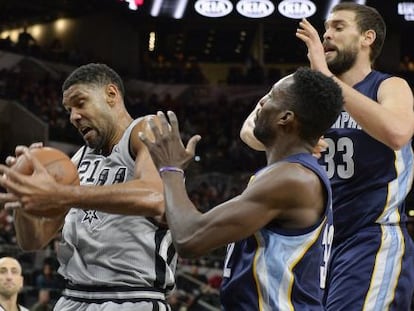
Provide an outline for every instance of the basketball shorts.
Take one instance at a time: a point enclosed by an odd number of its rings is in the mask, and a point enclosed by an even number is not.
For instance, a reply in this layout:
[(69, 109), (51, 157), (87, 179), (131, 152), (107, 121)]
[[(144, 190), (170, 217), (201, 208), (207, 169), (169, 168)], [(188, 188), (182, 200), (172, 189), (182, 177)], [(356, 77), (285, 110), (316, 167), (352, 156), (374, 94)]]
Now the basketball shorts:
[(414, 247), (413, 242), (407, 231), (405, 226), (401, 227), (397, 225), (379, 225), (364, 229), (340, 243), (333, 246), (327, 282), (325, 299), (326, 311), (406, 311), (410, 310), (410, 305), (414, 289)]

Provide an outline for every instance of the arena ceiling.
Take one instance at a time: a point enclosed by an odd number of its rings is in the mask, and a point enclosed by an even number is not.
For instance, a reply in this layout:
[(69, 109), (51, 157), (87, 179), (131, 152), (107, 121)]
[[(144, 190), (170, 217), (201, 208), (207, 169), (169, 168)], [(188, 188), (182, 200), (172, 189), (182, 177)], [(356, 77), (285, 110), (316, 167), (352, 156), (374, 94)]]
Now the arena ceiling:
[[(98, 0), (3, 0), (0, 3), (0, 10), (1, 24), (16, 23), (28, 20), (38, 20), (48, 18), (54, 18), (60, 15), (73, 15), (71, 16), (90, 14), (98, 11), (111, 10), (128, 11), (129, 2), (134, 2), (142, 5), (135, 11), (130, 13), (140, 18), (144, 18), (149, 15), (155, 3), (159, 4), (159, 16), (170, 17), (175, 8), (183, 3), (184, 13), (183, 18), (192, 19), (198, 16), (194, 8), (195, 0)], [(401, 2), (410, 2), (401, 0), (385, 0), (383, 1), (373, 0), (362, 1), (378, 9), (389, 22), (397, 22), (402, 17), (397, 15), (397, 5)], [(316, 18), (323, 18), (330, 4), (336, 1), (324, 0), (311, 0), (317, 7)], [(235, 11), (226, 18), (228, 20), (239, 18), (240, 22), (244, 21)], [(271, 0), (276, 7), (282, 1), (278, 0)], [(234, 5), (240, 0), (229, 0)], [(269, 20), (275, 17), (274, 15), (263, 20)]]
[[(114, 18), (124, 18), (146, 31), (157, 31), (160, 39), (160, 48), (163, 54), (171, 54), (182, 52), (187, 55), (197, 55), (197, 59), (208, 61), (238, 61), (246, 59), (259, 30), (261, 34), (260, 39), (263, 43), (263, 54), (266, 61), (275, 62), (296, 61), (303, 58), (304, 52), (303, 44), (294, 39), (294, 33), (299, 20), (286, 18), (276, 12), (265, 18), (250, 19), (240, 15), (234, 10), (225, 17), (215, 19), (202, 16), (195, 11), (194, 6), (195, 0), (133, 0), (133, 2), (143, 4), (135, 11), (129, 10), (129, 0), (0, 0), (0, 30), (9, 27), (20, 27), (26, 23), (30, 24), (51, 21), (60, 17), (74, 17), (105, 12)], [(398, 0), (366, 0), (366, 4), (375, 7), (384, 17), (390, 30), (401, 37), (401, 43), (407, 45), (406, 50), (411, 51), (409, 43), (412, 39), (414, 21), (405, 21), (403, 17), (396, 12), (398, 3), (408, 1)], [(331, 0), (312, 0), (317, 8), (316, 13), (308, 19), (321, 29)], [(176, 19), (172, 16), (178, 4), (186, 3), (182, 19)], [(152, 16), (151, 13), (155, 4), (159, 5), (157, 16)], [(282, 0), (271, 0), (276, 7)], [(233, 2), (234, 7), (239, 0), (225, 0)]]

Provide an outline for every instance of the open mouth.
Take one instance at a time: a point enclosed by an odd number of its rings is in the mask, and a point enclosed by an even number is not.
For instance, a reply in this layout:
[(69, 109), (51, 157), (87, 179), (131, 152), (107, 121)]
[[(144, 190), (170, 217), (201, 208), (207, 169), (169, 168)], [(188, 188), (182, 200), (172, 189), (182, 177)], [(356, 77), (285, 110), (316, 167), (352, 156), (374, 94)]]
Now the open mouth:
[(336, 50), (336, 48), (334, 46), (330, 45), (325, 45), (323, 46), (324, 48), (325, 55), (326, 53), (335, 52)]
[(80, 133), (84, 136), (93, 129), (89, 127), (85, 127), (80, 129), (79, 128)]

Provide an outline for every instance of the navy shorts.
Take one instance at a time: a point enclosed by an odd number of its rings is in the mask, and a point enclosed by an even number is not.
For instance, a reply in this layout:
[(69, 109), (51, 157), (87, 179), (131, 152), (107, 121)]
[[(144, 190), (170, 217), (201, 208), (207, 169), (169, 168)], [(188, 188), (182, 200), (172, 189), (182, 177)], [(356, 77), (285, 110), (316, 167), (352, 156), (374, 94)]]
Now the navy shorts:
[(405, 227), (401, 227), (397, 225), (378, 225), (360, 231), (332, 248), (331, 258), (327, 281), (327, 289), (325, 298), (326, 310), (331, 311), (406, 311), (410, 310), (410, 305), (414, 289), (414, 244)]

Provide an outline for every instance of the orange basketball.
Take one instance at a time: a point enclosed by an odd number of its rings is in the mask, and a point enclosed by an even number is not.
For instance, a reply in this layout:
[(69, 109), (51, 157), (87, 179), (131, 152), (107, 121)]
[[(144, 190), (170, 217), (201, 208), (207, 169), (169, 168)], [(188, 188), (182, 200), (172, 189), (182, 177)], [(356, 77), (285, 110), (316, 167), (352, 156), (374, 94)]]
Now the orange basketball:
[[(44, 147), (42, 148), (35, 148), (30, 150), (30, 152), (47, 170), (49, 174), (53, 176), (58, 183), (66, 185), (79, 185), (79, 178), (76, 166), (65, 153), (55, 148), (49, 147)], [(20, 173), (27, 175), (31, 175), (34, 169), (30, 162), (27, 161), (25, 156), (23, 155), (17, 158), (16, 163), (11, 167), (15, 170)], [(35, 216), (53, 218), (61, 215), (67, 212), (67, 210), (50, 208), (48, 209), (43, 209), (40, 211), (25, 211), (28, 213)], [(53, 200), (52, 196), (50, 199)]]

